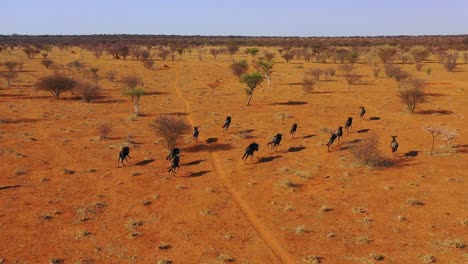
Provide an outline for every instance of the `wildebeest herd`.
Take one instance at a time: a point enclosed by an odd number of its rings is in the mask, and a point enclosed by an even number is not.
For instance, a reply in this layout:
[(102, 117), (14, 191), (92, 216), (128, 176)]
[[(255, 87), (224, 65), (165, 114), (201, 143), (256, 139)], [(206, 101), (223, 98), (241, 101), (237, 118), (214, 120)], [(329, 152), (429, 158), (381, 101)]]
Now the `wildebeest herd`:
[[(170, 166), (168, 171), (175, 175), (180, 165), (180, 149), (175, 146), (170, 152), (166, 158), (170, 163)], [(327, 148), (328, 153), (333, 144), (337, 139), (340, 143), (343, 136), (343, 126), (339, 126), (338, 129), (331, 134), (326, 144)], [(259, 150), (259, 143), (253, 142), (247, 146), (241, 159), (245, 163), (248, 157), (253, 158), (255, 152)], [(121, 163), (125, 167), (124, 161), (128, 162), (128, 158), (130, 158), (130, 150), (128, 146), (124, 146), (119, 153), (118, 164), (119, 168)], [(282, 134), (278, 132), (266, 146), (271, 146), (271, 150), (276, 152), (282, 140)], [(391, 136), (392, 138), (390, 145), (392, 153), (395, 157), (399, 144), (396, 140), (397, 136)], [(224, 132), (226, 133), (232, 121), (232, 116), (227, 116), (222, 127)], [(344, 129), (348, 134), (352, 126), (353, 118), (349, 116), (344, 125)], [(192, 134), (194, 141), (198, 143), (199, 131), (198, 127), (194, 127)], [(297, 123), (293, 123), (290, 130), (290, 136), (294, 137), (297, 131), (298, 125)], [(363, 119), (366, 112), (364, 107), (360, 105), (360, 118)]]

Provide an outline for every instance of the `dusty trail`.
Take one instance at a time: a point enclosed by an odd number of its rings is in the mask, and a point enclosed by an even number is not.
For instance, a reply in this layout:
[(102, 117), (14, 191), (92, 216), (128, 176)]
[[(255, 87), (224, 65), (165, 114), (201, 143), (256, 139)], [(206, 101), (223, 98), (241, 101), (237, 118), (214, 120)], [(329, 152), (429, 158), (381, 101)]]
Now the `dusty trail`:
[[(241, 197), (239, 193), (235, 191), (234, 187), (229, 183), (227, 175), (223, 169), (218, 157), (216, 153), (212, 152), (209, 152), (210, 161), (214, 169), (215, 174), (221, 181), (223, 185), (229, 192), (229, 193), (243, 214), (265, 243), (279, 259), (283, 263), (295, 263), (293, 259), (285, 250), (266, 227), (261, 223), (249, 206)], [(179, 98), (184, 102), (186, 117), (189, 123), (193, 126), (194, 123), (191, 117), (191, 109), (190, 104), (184, 97), (177, 85), (178, 84), (178, 74), (172, 85)]]

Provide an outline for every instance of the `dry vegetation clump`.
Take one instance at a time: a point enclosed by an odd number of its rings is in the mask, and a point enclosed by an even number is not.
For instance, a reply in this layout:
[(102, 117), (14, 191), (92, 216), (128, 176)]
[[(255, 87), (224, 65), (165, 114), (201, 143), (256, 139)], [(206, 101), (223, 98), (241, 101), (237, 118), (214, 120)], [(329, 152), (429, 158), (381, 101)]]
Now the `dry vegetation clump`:
[(424, 255), (422, 258), (422, 262), (425, 264), (428, 264), (433, 263), (437, 260), (436, 259), (434, 256), (430, 255), (426, 254), (428, 255)]
[(371, 133), (370, 135), (365, 138), (360, 142), (353, 146), (350, 151), (355, 158), (360, 164), (369, 166), (373, 167), (380, 166), (385, 166), (392, 165), (387, 162), (382, 154), (378, 148), (378, 137), (375, 133)]
[(76, 82), (75, 89), (78, 93), (83, 101), (88, 102), (90, 102), (94, 100), (99, 96), (101, 89), (100, 85), (95, 84), (82, 80)]
[(98, 123), (97, 128), (99, 133), (99, 137), (102, 139), (107, 139), (109, 135), (112, 131), (112, 124), (109, 122), (104, 122), (99, 124)]
[(190, 125), (183, 119), (167, 115), (164, 115), (154, 120), (150, 125), (157, 135), (161, 136), (165, 139), (168, 150), (171, 150), (176, 147), (178, 137), (189, 132), (190, 130)]
[(41, 79), (36, 83), (36, 87), (38, 90), (42, 90), (47, 91), (54, 95), (57, 100), (60, 96), (63, 92), (72, 91), (75, 86), (76, 82), (76, 81), (71, 78), (61, 74), (54, 74), (45, 77)]
[(317, 82), (315, 79), (305, 78), (303, 81), (302, 85), (301, 83), (304, 92), (309, 94), (312, 93), (314, 87)]
[(422, 89), (415, 87), (411, 87), (413, 88), (409, 88), (402, 90), (400, 90), (397, 94), (401, 101), (401, 102), (405, 104), (408, 112), (413, 113), (419, 104), (420, 104), (426, 101), (426, 95)]

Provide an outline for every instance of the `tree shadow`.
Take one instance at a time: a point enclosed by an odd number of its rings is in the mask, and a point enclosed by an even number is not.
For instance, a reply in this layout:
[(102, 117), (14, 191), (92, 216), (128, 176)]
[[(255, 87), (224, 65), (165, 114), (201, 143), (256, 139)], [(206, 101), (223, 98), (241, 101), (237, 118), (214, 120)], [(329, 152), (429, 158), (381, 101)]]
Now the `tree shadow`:
[(445, 110), (421, 110), (417, 112), (414, 113), (418, 114), (422, 114), (424, 115), (431, 114), (435, 114), (446, 115), (453, 114), (453, 111)]
[(100, 104), (115, 103), (119, 103), (126, 102), (126, 100), (120, 99), (111, 99), (107, 100), (100, 100), (92, 101), (92, 103)]
[(188, 114), (184, 112), (174, 112), (170, 113), (164, 113), (160, 115), (173, 115), (181, 117), (182, 116), (187, 116)]
[(231, 144), (219, 143), (214, 143), (210, 144), (202, 144), (189, 147), (184, 149), (187, 152), (194, 152), (209, 151), (207, 152), (216, 151), (220, 151), (229, 150), (234, 148)]
[(468, 144), (461, 144), (460, 146), (460, 144), (454, 147), (455, 148), (457, 149), (457, 152), (462, 153), (468, 153)]
[(148, 160), (144, 160), (139, 162), (134, 165), (136, 166), (143, 166), (151, 163), (155, 161), (155, 159), (150, 159)]
[(204, 175), (212, 171), (207, 170), (203, 170), (201, 171), (195, 172), (191, 172), (189, 176), (190, 177), (199, 177)]
[(421, 151), (408, 151), (410, 152), (404, 153), (404, 157), (415, 157), (419, 155), (417, 154)]
[(237, 133), (245, 134), (250, 133), (256, 130), (252, 129), (247, 129), (245, 130), (240, 131)]
[(292, 105), (290, 106), (295, 105), (303, 105), (308, 104), (308, 102), (302, 101), (289, 101), (287, 102), (279, 102), (271, 104), (273, 105)]
[(218, 138), (209, 138), (204, 141), (208, 144), (216, 143), (218, 140)]
[(167, 92), (151, 91), (149, 92), (145, 92), (145, 95), (164, 95), (169, 93)]
[(372, 129), (360, 129), (362, 130), (358, 130), (357, 133), (366, 133)]
[(425, 95), (435, 97), (439, 97), (446, 96), (446, 94), (438, 93), (425, 93)]
[(184, 166), (188, 166), (197, 165), (205, 161), (204, 159), (202, 160), (197, 160), (182, 164)]
[(259, 158), (258, 163), (263, 163), (270, 162), (278, 158), (279, 158), (283, 156), (270, 156), (268, 157), (263, 157)]
[(299, 146), (301, 147), (291, 147), (286, 151), (291, 152), (298, 152), (303, 150), (307, 147)]
[(369, 120), (372, 121), (379, 120), (382, 118), (378, 117), (374, 116), (375, 117), (370, 117)]
[(318, 91), (314, 92), (314, 91), (309, 94), (325, 94), (336, 93), (333, 91)]
[(316, 136), (312, 134), (310, 135), (303, 136), (303, 138), (311, 138)]
[(28, 123), (33, 123), (41, 121), (43, 119), (26, 118), (21, 118), (17, 119), (0, 119), (0, 121), (6, 124), (11, 124)]
[(50, 95), (46, 96), (44, 95), (40, 95), (42, 96), (25, 96), (20, 98), (23, 99), (41, 99), (54, 98), (54, 97)]
[(348, 144), (356, 144), (362, 141), (362, 139), (355, 139), (353, 140), (348, 142)]

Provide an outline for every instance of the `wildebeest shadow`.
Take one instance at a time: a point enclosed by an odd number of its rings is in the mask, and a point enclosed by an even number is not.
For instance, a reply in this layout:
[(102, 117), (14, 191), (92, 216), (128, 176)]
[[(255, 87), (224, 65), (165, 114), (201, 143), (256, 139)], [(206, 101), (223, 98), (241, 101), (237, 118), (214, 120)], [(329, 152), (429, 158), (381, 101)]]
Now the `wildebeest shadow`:
[(143, 166), (151, 163), (155, 161), (155, 159), (150, 159), (148, 160), (144, 160), (139, 162), (134, 165), (136, 166)]
[(208, 138), (205, 142), (208, 144), (216, 143), (218, 140), (218, 138)]
[(270, 162), (278, 158), (279, 158), (283, 156), (270, 156), (268, 157), (263, 157), (259, 158), (258, 163), (263, 163)]
[(199, 177), (204, 175), (212, 171), (206, 170), (201, 170), (203, 171), (195, 172), (191, 172), (190, 176), (188, 177)]
[(205, 161), (204, 159), (202, 160), (197, 160), (182, 164), (182, 165), (187, 166), (197, 165)]
[(406, 153), (404, 153), (405, 158), (406, 157), (415, 157), (419, 155), (417, 154), (421, 151), (410, 151)]
[(438, 93), (425, 93), (426, 96), (439, 97), (446, 96), (446, 94)]
[(311, 138), (316, 136), (312, 134), (313, 135), (308, 135), (302, 137), (304, 138)]
[(417, 112), (414, 113), (419, 114), (435, 114), (448, 115), (453, 113), (453, 111), (445, 110), (421, 110)]
[(362, 139), (355, 139), (353, 140), (348, 142), (348, 144), (354, 144), (358, 143), (362, 141)]
[(274, 105), (303, 105), (308, 104), (308, 102), (302, 101), (290, 101), (286, 102), (278, 102), (272, 104)]
[(168, 92), (151, 91), (149, 92), (145, 92), (145, 95), (161, 95), (168, 94)]
[(362, 130), (358, 130), (357, 133), (366, 133), (372, 129), (360, 129)]
[(245, 130), (239, 131), (239, 133), (245, 134), (250, 133), (254, 131), (254, 129), (247, 129)]
[(299, 146), (301, 147), (290, 147), (288, 150), (288, 152), (298, 152), (303, 150), (307, 147)]
[(174, 112), (170, 113), (164, 113), (160, 115), (168, 115), (183, 116), (187, 116), (187, 113), (181, 112)]
[(186, 152), (190, 152), (213, 151), (220, 151), (233, 149), (233, 147), (231, 144), (219, 143), (214, 143), (210, 144), (201, 144), (189, 147), (184, 149)]
[(379, 120), (382, 118), (378, 117), (374, 116), (375, 117), (371, 117), (368, 119), (372, 121), (375, 120)]
[(92, 101), (92, 103), (100, 104), (115, 103), (119, 103), (126, 102), (126, 100), (120, 99), (111, 99), (107, 100), (100, 100)]

